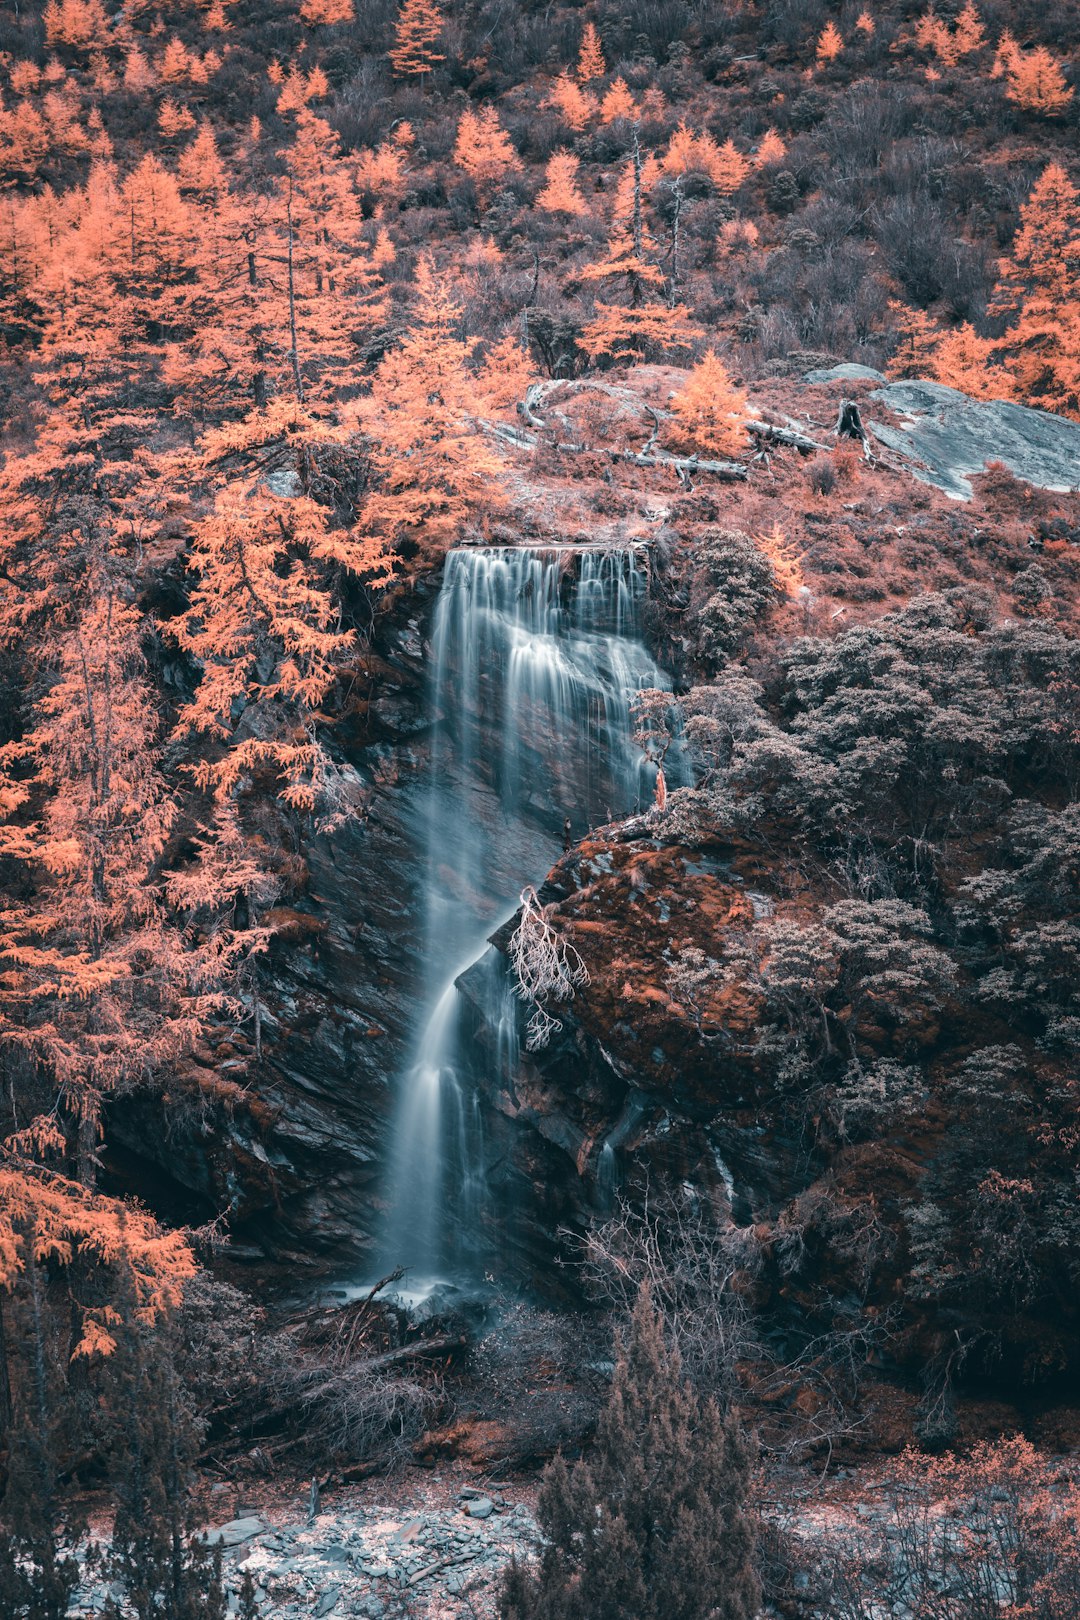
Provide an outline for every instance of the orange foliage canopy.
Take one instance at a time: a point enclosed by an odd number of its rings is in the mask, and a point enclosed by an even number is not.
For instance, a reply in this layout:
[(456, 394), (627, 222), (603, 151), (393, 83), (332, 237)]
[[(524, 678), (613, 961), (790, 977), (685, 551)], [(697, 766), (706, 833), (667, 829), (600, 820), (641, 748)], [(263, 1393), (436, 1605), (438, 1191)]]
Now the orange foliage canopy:
[(467, 107), (460, 119), (453, 153), (454, 159), (478, 184), (485, 184), (500, 180), (506, 173), (521, 169), (520, 161), (494, 107), (482, 107), (476, 111)]
[(598, 110), (596, 98), (583, 90), (568, 71), (564, 71), (554, 82), (545, 103), (559, 111), (570, 128), (576, 131), (583, 130)]
[(584, 282), (607, 282), (624, 293), (625, 302), (618, 305), (597, 300), (592, 318), (583, 328), (579, 345), (592, 358), (628, 359), (690, 346), (699, 332), (686, 306), (671, 300), (665, 303), (654, 295), (664, 286), (664, 275), (648, 255), (642, 201), (644, 166), (636, 139), (626, 178), (630, 185), (625, 209), (617, 196), (616, 210), (606, 255), (579, 272)]
[(578, 184), (580, 160), (575, 154), (561, 148), (553, 154), (547, 165), (545, 176), (545, 185), (536, 198), (536, 206), (549, 212), (562, 213), (578, 216), (586, 212), (587, 204)]
[(301, 20), (309, 26), (332, 26), (353, 21), (355, 16), (353, 0), (302, 0), (300, 11)]
[[(0, 1165), (0, 1289), (10, 1292), (28, 1265), (47, 1265), (66, 1269), (84, 1261), (115, 1286), (121, 1273), (133, 1296), (135, 1322), (148, 1325), (175, 1309), (197, 1268), (191, 1249), (182, 1232), (163, 1232), (154, 1220), (135, 1206), (93, 1193), (64, 1177), (11, 1159)], [(117, 1346), (112, 1331), (121, 1320), (114, 1307), (105, 1304), (78, 1309), (79, 1334), (71, 1351), (71, 1361), (109, 1355)]]
[(824, 66), (841, 55), (844, 48), (844, 40), (834, 20), (830, 19), (822, 30), (817, 40), (815, 56), (819, 67)]
[(263, 772), (278, 779), (283, 802), (303, 814), (317, 814), (329, 826), (341, 811), (341, 792), (330, 761), (315, 735), (315, 715), (355, 647), (354, 635), (341, 629), (333, 576), (338, 568), (380, 584), (389, 578), (394, 564), (387, 547), (369, 532), (332, 530), (327, 509), (300, 495), (279, 495), (264, 484), (245, 488), (231, 484), (218, 492), (213, 511), (195, 527), (191, 565), (197, 579), (187, 611), (168, 623), (168, 632), (198, 663), (202, 676), (193, 698), (179, 710), (178, 735), (199, 731), (230, 745), (222, 755), (205, 754), (192, 769), (199, 786), (224, 799), (246, 778)]

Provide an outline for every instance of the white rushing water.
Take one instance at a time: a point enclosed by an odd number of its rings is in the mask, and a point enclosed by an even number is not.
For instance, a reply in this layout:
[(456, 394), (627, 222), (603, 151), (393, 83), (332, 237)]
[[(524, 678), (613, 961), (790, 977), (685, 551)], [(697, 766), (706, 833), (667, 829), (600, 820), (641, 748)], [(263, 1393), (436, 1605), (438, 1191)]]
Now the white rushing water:
[[(637, 690), (671, 684), (642, 641), (641, 622), (647, 579), (638, 550), (467, 548), (449, 553), (434, 621), (430, 702), (433, 724), (430, 770), (424, 794), (426, 942), (413, 1062), (400, 1080), (388, 1183), (385, 1260), (408, 1267), (410, 1294), (468, 1270), (485, 1208), (483, 1144), (478, 1099), (464, 1082), (457, 977), (484, 954), (488, 936), (515, 911), (522, 884), (540, 881), (558, 856), (567, 832), (577, 840), (591, 827), (632, 812), (653, 795), (654, 774), (633, 739), (632, 699)], [(508, 1073), (518, 1058), (513, 997), (492, 960), (492, 1018), (498, 1033), (498, 1060)]]

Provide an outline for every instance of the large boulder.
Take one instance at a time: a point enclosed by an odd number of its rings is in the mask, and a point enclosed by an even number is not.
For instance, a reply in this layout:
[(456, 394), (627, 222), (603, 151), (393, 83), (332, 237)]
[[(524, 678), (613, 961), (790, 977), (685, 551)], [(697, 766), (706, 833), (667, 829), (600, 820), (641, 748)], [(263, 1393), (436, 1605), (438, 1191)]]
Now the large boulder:
[(1048, 490), (1064, 493), (1080, 490), (1080, 423), (1004, 400), (977, 400), (942, 384), (917, 379), (889, 383), (870, 395), (901, 419), (898, 425), (872, 420), (868, 425), (875, 438), (908, 461), (913, 476), (940, 489), (955, 499), (972, 499), (971, 475), (981, 473), (989, 460), (1003, 463), (1019, 479)]

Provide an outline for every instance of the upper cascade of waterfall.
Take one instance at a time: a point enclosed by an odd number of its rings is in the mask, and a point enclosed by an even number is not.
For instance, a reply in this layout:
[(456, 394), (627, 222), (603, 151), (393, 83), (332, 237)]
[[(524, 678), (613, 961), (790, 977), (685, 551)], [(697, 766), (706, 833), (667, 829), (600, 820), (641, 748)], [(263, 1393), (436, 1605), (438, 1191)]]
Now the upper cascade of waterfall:
[(633, 547), (610, 549), (461, 548), (448, 555), (434, 626), (434, 701), (437, 718), (452, 734), (458, 762), (478, 770), (513, 814), (524, 810), (559, 833), (564, 818), (582, 829), (633, 809), (652, 778), (633, 739), (632, 700), (638, 689), (671, 684), (642, 641), (642, 612), (648, 584), (644, 553)]

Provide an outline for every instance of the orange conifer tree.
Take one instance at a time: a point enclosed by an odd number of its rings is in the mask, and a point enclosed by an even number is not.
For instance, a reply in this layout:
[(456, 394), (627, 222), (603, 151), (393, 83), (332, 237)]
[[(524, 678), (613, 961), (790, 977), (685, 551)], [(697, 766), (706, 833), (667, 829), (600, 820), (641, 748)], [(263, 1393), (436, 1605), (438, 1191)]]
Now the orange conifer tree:
[(186, 612), (168, 623), (168, 634), (197, 662), (202, 674), (195, 694), (178, 715), (177, 736), (203, 734), (225, 745), (223, 752), (205, 751), (190, 769), (197, 784), (224, 801), (242, 781), (269, 778), (288, 807), (329, 827), (346, 811), (341, 781), (318, 735), (316, 715), (355, 645), (355, 637), (342, 627), (332, 576), (339, 565), (378, 584), (389, 578), (393, 562), (386, 547), (374, 538), (331, 529), (329, 512), (307, 497), (278, 496), (264, 484), (243, 488), (231, 483), (218, 492), (213, 511), (196, 527), (190, 560), (196, 580)]
[(636, 116), (637, 110), (633, 97), (624, 79), (620, 77), (615, 79), (600, 103), (600, 117), (604, 123), (611, 123), (620, 119), (631, 119)]
[(1080, 194), (1061, 165), (1051, 162), (1044, 171), (1020, 213), (1020, 223), (1009, 259), (1004, 260), (991, 311), (1010, 322), (1004, 336), (994, 344), (1016, 378), (1021, 398), (1050, 410), (1080, 417)]
[(507, 133), (501, 124), (496, 110), (492, 107), (482, 107), (476, 111), (468, 107), (462, 114), (453, 151), (454, 159), (478, 185), (485, 186), (497, 181), (509, 172), (520, 170), (521, 163)]
[(647, 251), (643, 204), (643, 166), (639, 143), (635, 137), (630, 167), (626, 177), (629, 182), (628, 208), (624, 211), (617, 206), (606, 255), (580, 272), (582, 282), (606, 282), (622, 291), (625, 301), (619, 304), (597, 301), (592, 319), (584, 326), (580, 340), (581, 347), (593, 359), (639, 358), (644, 354), (688, 347), (699, 333), (686, 306), (671, 300), (664, 302), (656, 295), (664, 287), (664, 276)]
[(679, 447), (701, 450), (716, 456), (734, 456), (746, 447), (747, 439), (745, 425), (747, 414), (745, 393), (734, 385), (724, 364), (711, 347), (689, 373), (685, 382), (672, 398), (671, 405), (674, 419), (669, 432), (670, 440)]
[(802, 556), (795, 545), (788, 539), (778, 522), (774, 522), (770, 529), (754, 536), (756, 544), (768, 559), (772, 567), (774, 579), (778, 590), (790, 598), (794, 598), (805, 585), (801, 564)]
[(547, 212), (562, 213), (578, 216), (586, 212), (587, 204), (578, 184), (580, 161), (574, 153), (561, 148), (550, 157), (545, 173), (545, 184), (536, 199), (536, 205)]
[(353, 21), (355, 16), (353, 0), (301, 0), (300, 19), (309, 26), (335, 26)]
[(899, 302), (891, 301), (889, 307), (898, 341), (889, 363), (889, 375), (893, 377), (933, 377), (933, 356), (942, 335), (941, 330), (925, 312)]
[(1012, 70), (1019, 60), (1021, 54), (1019, 45), (1011, 31), (1005, 28), (1000, 35), (990, 73), (991, 78), (999, 78)]
[(1060, 117), (1073, 99), (1074, 91), (1068, 84), (1060, 64), (1050, 52), (1042, 46), (1029, 51), (1014, 51), (1005, 69), (1007, 98), (1025, 110), (1047, 117)]
[(826, 66), (842, 54), (844, 47), (843, 37), (835, 22), (830, 18), (817, 39), (815, 57), (818, 67)]
[(535, 376), (535, 369), (527, 352), (516, 333), (509, 330), (490, 349), (477, 376), (477, 390), (486, 408), (497, 414), (512, 414), (524, 397), (526, 389)]
[(959, 14), (953, 32), (953, 39), (955, 50), (960, 57), (971, 54), (983, 48), (987, 41), (985, 26), (973, 0), (967, 0)]
[(546, 100), (546, 105), (553, 107), (560, 112), (570, 128), (576, 131), (583, 130), (597, 111), (596, 98), (583, 90), (570, 73), (564, 71), (555, 81)]
[(980, 337), (970, 323), (963, 324), (943, 334), (932, 349), (929, 374), (937, 381), (979, 399), (1012, 399), (1015, 393), (1015, 385), (1010, 371), (995, 358), (995, 341)]
[(471, 347), (458, 336), (461, 311), (425, 254), (417, 262), (412, 320), (403, 342), (383, 358), (374, 377), (370, 395), (361, 404), (361, 423), (374, 441), (372, 464), (374, 484), (361, 516), (365, 531), (398, 547), (405, 541), (437, 551), (458, 535), (467, 517), (498, 502), (502, 466), (473, 425), (476, 385), (469, 363)]
[(762, 137), (755, 155), (755, 160), (760, 168), (781, 161), (787, 153), (787, 146), (783, 139), (775, 129), (769, 128)]
[(141, 621), (116, 584), (112, 559), (97, 547), (80, 603), (54, 612), (46, 622), (55, 677), (22, 738), (0, 756), (0, 796), (8, 821), (0, 831), (0, 851), (30, 874), (29, 899), (5, 909), (0, 940), (0, 1038), (10, 1057), (20, 1059), (47, 1091), (34, 1146), (64, 1154), (84, 1186), (93, 1184), (103, 1099), (166, 1069), (191, 1046), (202, 1025), (180, 939), (168, 926), (155, 879), (174, 813), (155, 755), (156, 728), (140, 645)]
[(577, 65), (577, 77), (581, 84), (587, 84), (605, 76), (607, 69), (598, 32), (594, 24), (590, 21), (585, 24)]
[(395, 43), (388, 56), (395, 74), (400, 77), (425, 78), (446, 56), (435, 48), (440, 40), (445, 26), (443, 16), (434, 0), (403, 0), (395, 31)]

